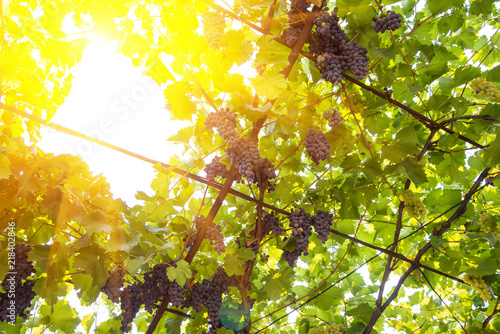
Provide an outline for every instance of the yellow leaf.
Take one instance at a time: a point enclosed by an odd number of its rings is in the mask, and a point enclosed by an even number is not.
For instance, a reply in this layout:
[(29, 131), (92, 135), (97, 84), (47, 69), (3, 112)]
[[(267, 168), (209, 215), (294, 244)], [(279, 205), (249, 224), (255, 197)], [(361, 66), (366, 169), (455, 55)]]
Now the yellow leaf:
[(3, 155), (0, 155), (0, 179), (9, 178), (10, 175), (12, 174), (10, 168), (10, 161), (7, 156)]
[(264, 73), (264, 75), (251, 79), (251, 82), (256, 91), (257, 94), (261, 96), (265, 96), (270, 99), (274, 99), (278, 98), (283, 91), (287, 88), (287, 83), (283, 74), (279, 73)]

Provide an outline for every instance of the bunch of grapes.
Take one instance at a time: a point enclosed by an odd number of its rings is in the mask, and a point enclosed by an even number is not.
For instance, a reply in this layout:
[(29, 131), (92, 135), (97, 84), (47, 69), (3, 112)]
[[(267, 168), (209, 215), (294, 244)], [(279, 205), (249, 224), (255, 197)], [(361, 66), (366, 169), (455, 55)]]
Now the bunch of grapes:
[(152, 269), (144, 274), (144, 283), (139, 282), (137, 285), (141, 293), (142, 297), (142, 302), (144, 305), (146, 310), (150, 313), (157, 307), (157, 304), (162, 298), (165, 294), (170, 283), (166, 273), (167, 265), (166, 263), (161, 263), (155, 265)]
[(347, 95), (347, 96), (344, 95), (341, 102), (341, 107), (345, 109), (350, 110), (355, 113), (359, 113), (363, 112), (365, 108), (363, 104), (362, 95), (356, 90), (351, 90)]
[(207, 309), (209, 317), (209, 333), (216, 333), (218, 328), (222, 327), (219, 317), (219, 313), (222, 302), (222, 295), (228, 291), (228, 286), (237, 286), (237, 279), (233, 276), (228, 276), (222, 268), (218, 268), (217, 272), (209, 280), (205, 279), (200, 283), (198, 282), (193, 284), (186, 297), (183, 306), (187, 307), (191, 307), (197, 312), (201, 312), (204, 305)]
[[(218, 254), (224, 253), (225, 249), (224, 237), (219, 226), (213, 223), (210, 223), (207, 228), (205, 238), (209, 240), (211, 245), (213, 245)], [(196, 229), (199, 230), (204, 223), (205, 217), (200, 215), (196, 221)]]
[(286, 250), (282, 253), (282, 259), (288, 262), (291, 267), (294, 267), (299, 256), (303, 254), (306, 255), (308, 254), (309, 237), (311, 236), (312, 232), (312, 219), (310, 214), (306, 213), (302, 208), (298, 208), (288, 215), (289, 225), (292, 229), (292, 234), (294, 238), (297, 243), (297, 249), (291, 252)]
[(471, 84), (471, 88), (475, 91), (475, 93), (493, 102), (500, 102), (500, 92), (492, 82), (490, 82), (483, 78), (479, 78), (474, 80)]
[(226, 23), (224, 16), (220, 12), (215, 12), (205, 11), (202, 18), (203, 26), (203, 32), (206, 39), (210, 47), (215, 50), (219, 48), (219, 44), (222, 37), (225, 31)]
[(426, 215), (426, 209), (424, 205), (420, 199), (412, 192), (409, 190), (404, 190), (401, 194), (401, 199), (404, 203), (406, 212), (412, 217), (424, 219)]
[(324, 160), (330, 158), (330, 144), (324, 133), (320, 131), (316, 131), (310, 128), (307, 134), (305, 140), (306, 151), (309, 156), (316, 165), (319, 165), (319, 161)]
[(339, 325), (335, 324), (331, 324), (323, 327), (318, 327), (314, 328), (309, 331), (309, 334), (342, 334), (341, 328)]
[(259, 153), (257, 145), (255, 142), (247, 140), (243, 138), (240, 138), (231, 143), (231, 146), (225, 150), (230, 160), (232, 166), (238, 169), (240, 175), (253, 183), (257, 183), (270, 191), (274, 190), (275, 185), (271, 180), (276, 179), (276, 173), (273, 164), (266, 158), (262, 158)]
[[(122, 320), (120, 330), (128, 333), (131, 329), (131, 324), (143, 304), (145, 308), (151, 314), (163, 299), (166, 294), (170, 296), (173, 306), (179, 306), (182, 302), (183, 298), (184, 288), (179, 286), (177, 283), (169, 280), (166, 271), (169, 264), (163, 263), (155, 265), (152, 269), (144, 274), (144, 282), (139, 281), (135, 283), (131, 284), (124, 288), (120, 295), (120, 303), (122, 311)], [(173, 267), (177, 266), (174, 262)]]
[(175, 282), (169, 282), (169, 284), (167, 289), (168, 297), (169, 295), (171, 305), (175, 307), (180, 307), (182, 304), (184, 300), (184, 294), (185, 288), (174, 281)]
[[(27, 309), (31, 307), (31, 303), (36, 294), (33, 289), (36, 280), (26, 279), (36, 273), (32, 261), (28, 261), (28, 253), (31, 249), (31, 246), (18, 244), (8, 252), (14, 251), (14, 266), (5, 277), (1, 285), (5, 293), (0, 293), (0, 321), (15, 321), (17, 316), (27, 319), (28, 315)], [(15, 300), (14, 311), (10, 313), (13, 306), (10, 302)]]
[(119, 302), (120, 295), (125, 281), (124, 277), (126, 273), (125, 269), (120, 266), (111, 271), (109, 276), (105, 284), (100, 290), (107, 295), (109, 299), (115, 303)]
[(285, 260), (292, 268), (296, 266), (296, 261), (299, 257), (300, 255), (300, 251), (299, 253), (298, 249), (294, 249), (296, 250), (290, 251), (284, 250), (282, 254), (282, 260)]
[(377, 33), (378, 32), (383, 33), (387, 30), (395, 31), (397, 29), (401, 27), (401, 21), (400, 15), (393, 11), (387, 11), (387, 12), (384, 16), (384, 14), (379, 17), (375, 17), (371, 20), (373, 21), (371, 25)]
[(231, 112), (229, 108), (221, 108), (215, 112), (210, 113), (207, 117), (204, 123), (205, 127), (208, 129), (216, 128), (220, 136), (225, 139), (228, 143), (232, 143), (239, 138), (238, 134), (236, 130), (237, 123), (236, 114)]
[(491, 217), (490, 213), (484, 212), (480, 214), (480, 216), (478, 220), (478, 224), (480, 225), (482, 231), (486, 232), (490, 231), (490, 229), (486, 224), (487, 222)]
[(419, 269), (415, 269), (417, 270), (412, 271), (410, 275), (416, 280), (419, 285), (423, 285), (425, 281), (422, 273)]
[(122, 312), (122, 317), (120, 330), (126, 333), (130, 332), (132, 328), (131, 325), (137, 313), (140, 309), (142, 304), (142, 292), (139, 286), (135, 284), (132, 284), (126, 287), (125, 287), (121, 294), (120, 299), (120, 304)]
[[(33, 290), (33, 287), (36, 281), (34, 280), (25, 280), (24, 284), (18, 276), (8, 274), (5, 278), (2, 285), (6, 293), (0, 293), (0, 321), (4, 321), (8, 322), (15, 321), (17, 316), (27, 319), (29, 312), (26, 310), (31, 307), (31, 303), (36, 294)], [(14, 307), (13, 313), (8, 309)], [(15, 305), (10, 303), (15, 299)], [(14, 293), (15, 297), (8, 295)], [(7, 282), (8, 286), (4, 286)]]
[(280, 227), (279, 219), (275, 216), (274, 212), (270, 214), (264, 211), (263, 214), (263, 235), (267, 235), (267, 233), (271, 232), (276, 235), (280, 235), (283, 234), (283, 230), (281, 226)]
[(315, 231), (318, 235), (318, 238), (322, 241), (323, 245), (328, 239), (328, 237), (330, 233), (333, 215), (321, 210), (319, 210), (317, 215), (312, 216), (311, 218), (312, 226), (313, 226)]
[(314, 33), (309, 45), (309, 49), (312, 54), (316, 56), (316, 67), (320, 70), (323, 79), (334, 84), (339, 84), (342, 80), (345, 73), (350, 70), (353, 75), (360, 80), (364, 78), (368, 72), (367, 64), (369, 59), (367, 49), (355, 42), (350, 43), (350, 39), (339, 25), (339, 19), (337, 15), (338, 9), (336, 8), (329, 14), (328, 8), (324, 8), (320, 13), (316, 14), (314, 21)]
[(206, 172), (208, 180), (213, 183), (216, 177), (227, 178), (229, 174), (227, 167), (224, 163), (220, 162), (220, 157), (216, 156), (210, 163), (205, 166), (204, 171)]
[(463, 281), (468, 284), (475, 290), (478, 291), (482, 299), (488, 301), (492, 299), (492, 296), (486, 283), (482, 278), (482, 276), (470, 276), (469, 274), (465, 274)]
[(28, 254), (31, 249), (32, 248), (28, 245), (16, 244), (14, 248), (15, 258), (15, 264), (14, 268), (9, 272), (16, 272), (16, 278), (20, 279), (24, 279), (36, 273), (32, 261), (28, 261)]
[(332, 130), (333, 129), (342, 124), (344, 119), (338, 109), (335, 109), (331, 108), (325, 111), (324, 110), (323, 116), (328, 122), (328, 124)]
[(301, 30), (300, 28), (293, 27), (289, 27), (282, 33), (281, 37), (285, 42), (287, 46), (292, 47), (297, 41), (300, 34)]

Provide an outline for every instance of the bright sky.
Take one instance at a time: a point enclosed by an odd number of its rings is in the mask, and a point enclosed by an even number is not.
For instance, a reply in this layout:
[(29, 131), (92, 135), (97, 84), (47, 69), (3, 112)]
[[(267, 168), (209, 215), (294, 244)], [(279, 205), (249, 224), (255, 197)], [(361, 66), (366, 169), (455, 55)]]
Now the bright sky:
[[(162, 90), (151, 78), (141, 75), (143, 69), (133, 66), (130, 59), (116, 52), (115, 44), (107, 44), (94, 40), (84, 52), (81, 62), (70, 70), (74, 77), (70, 93), (51, 121), (150, 158), (166, 162), (175, 154), (180, 154), (180, 148), (165, 140), (180, 128), (179, 122), (170, 121), (168, 111), (164, 108), (165, 102)], [(114, 195), (123, 199), (129, 205), (135, 204), (135, 194), (138, 189), (152, 194), (149, 185), (154, 176), (153, 166), (150, 164), (81, 139), (52, 130), (44, 129), (39, 146), (43, 151), (58, 154), (72, 154), (81, 156), (89, 165), (91, 170), (96, 174), (102, 173), (108, 180)]]

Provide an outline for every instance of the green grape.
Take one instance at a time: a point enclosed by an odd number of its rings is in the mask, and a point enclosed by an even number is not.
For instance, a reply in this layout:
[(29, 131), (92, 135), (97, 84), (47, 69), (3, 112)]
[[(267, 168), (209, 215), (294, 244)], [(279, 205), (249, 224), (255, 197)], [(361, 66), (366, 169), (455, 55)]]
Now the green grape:
[(483, 78), (479, 78), (474, 80), (471, 84), (471, 88), (475, 91), (475, 93), (493, 102), (500, 102), (500, 92), (492, 82), (490, 82)]
[(412, 217), (424, 219), (426, 215), (426, 209), (424, 205), (420, 199), (412, 192), (409, 190), (404, 190), (401, 194), (401, 200), (404, 202), (405, 206), (405, 211)]
[[(423, 285), (425, 281), (422, 273), (420, 270), (416, 269), (410, 275), (416, 280), (419, 285)], [(414, 255), (412, 254), (411, 254), (406, 257), (411, 260), (415, 259), (414, 258)]]
[(469, 274), (465, 274), (463, 281), (468, 284), (475, 290), (479, 293), (482, 299), (488, 301), (492, 299), (492, 297), (488, 287), (486, 283), (482, 278), (482, 276), (470, 276)]
[(348, 94), (347, 99), (344, 94), (341, 104), (341, 107), (348, 110), (352, 110), (352, 112), (357, 113), (361, 113), (364, 111), (365, 107), (362, 100), (362, 95), (356, 90), (351, 90)]
[(480, 216), (478, 222), (478, 223), (480, 226), (482, 231), (484, 232), (488, 232), (491, 230), (486, 224), (489, 219), (492, 216), (488, 213), (486, 212), (482, 212)]

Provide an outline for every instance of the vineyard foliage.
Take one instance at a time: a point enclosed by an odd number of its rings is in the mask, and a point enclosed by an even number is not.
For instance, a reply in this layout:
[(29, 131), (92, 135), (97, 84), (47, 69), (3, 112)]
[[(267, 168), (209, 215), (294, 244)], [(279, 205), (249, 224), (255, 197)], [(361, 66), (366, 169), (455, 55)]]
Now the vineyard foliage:
[[(147, 333), (500, 333), (500, 167), (499, 94), (500, 82), (500, 3), (492, 0), (337, 0), (265, 0), (79, 1), (11, 1), (2, 1), (0, 69), (0, 276), (0, 333), (120, 333), (124, 331)], [(140, 204), (130, 207), (111, 193), (105, 177), (93, 173), (79, 156), (46, 154), (37, 147), (41, 127), (63, 128), (49, 122), (71, 89), (70, 69), (79, 62), (91, 37), (108, 41), (163, 89), (167, 113), (188, 125), (175, 134), (165, 133), (165, 138), (185, 147), (184, 155), (151, 165), (157, 173), (151, 184), (154, 194), (136, 193)], [(19, 273), (13, 273), (8, 264), (15, 250)], [(18, 308), (13, 319), (6, 307), (15, 299)], [(81, 306), (68, 303), (68, 294), (75, 292)], [(7, 297), (11, 281), (15, 281), (15, 298)], [(92, 306), (99, 311), (81, 314), (85, 306)]]

